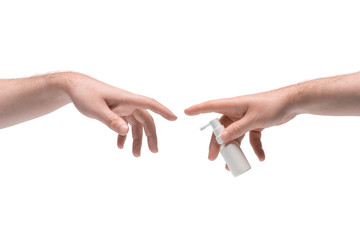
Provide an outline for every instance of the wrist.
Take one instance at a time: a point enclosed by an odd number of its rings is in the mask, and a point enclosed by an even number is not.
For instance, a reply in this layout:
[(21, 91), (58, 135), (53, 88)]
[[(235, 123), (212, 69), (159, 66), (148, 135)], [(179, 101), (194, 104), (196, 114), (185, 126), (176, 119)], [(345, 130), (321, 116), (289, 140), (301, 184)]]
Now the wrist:
[(79, 73), (65, 72), (59, 72), (57, 73), (53, 73), (44, 75), (44, 81), (47, 87), (49, 92), (55, 92), (57, 93), (52, 96), (58, 96), (59, 99), (60, 97), (62, 101), (67, 104), (72, 102), (71, 99), (70, 94), (71, 88), (73, 84), (74, 75), (78, 74)]
[(288, 105), (291, 113), (297, 115), (306, 113), (305, 102), (305, 96), (306, 92), (301, 84), (297, 84), (286, 87), (288, 97)]
[(304, 105), (305, 93), (299, 83), (294, 85), (292, 85), (278, 89), (274, 90), (276, 93), (277, 98), (280, 100), (282, 108), (283, 108), (285, 114), (289, 116), (296, 116), (300, 114), (306, 113), (305, 104)]
[[(328, 89), (325, 89), (323, 80), (328, 80), (326, 79), (316, 79), (318, 80), (313, 80), (299, 83), (289, 86), (285, 88), (287, 90), (288, 94), (289, 107), (293, 113), (297, 115), (302, 114), (312, 114), (316, 112), (319, 107), (323, 106), (323, 101), (327, 101), (327, 93)], [(325, 86), (328, 84), (326, 82)]]

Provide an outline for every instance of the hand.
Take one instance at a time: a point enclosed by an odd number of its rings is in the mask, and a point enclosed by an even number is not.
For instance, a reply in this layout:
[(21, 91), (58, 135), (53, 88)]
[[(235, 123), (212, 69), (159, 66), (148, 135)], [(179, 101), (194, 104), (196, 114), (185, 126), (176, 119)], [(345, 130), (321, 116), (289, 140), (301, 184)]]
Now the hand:
[[(143, 129), (147, 137), (149, 150), (155, 153), (158, 152), (158, 148), (156, 130), (153, 118), (147, 110), (148, 109), (171, 121), (178, 119), (170, 110), (155, 100), (154, 99), (139, 95), (108, 85), (83, 74), (75, 73), (65, 73), (66, 85), (64, 88), (75, 106), (81, 113), (88, 117), (96, 119), (102, 122), (118, 134), (117, 146), (122, 149), (129, 129), (128, 124), (132, 126), (133, 148), (133, 155), (137, 157), (140, 156), (143, 134)], [(64, 75), (61, 76), (64, 80)]]
[[(255, 153), (261, 162), (265, 159), (265, 154), (262, 146), (261, 137), (261, 133), (264, 128), (282, 124), (290, 120), (297, 115), (291, 111), (290, 105), (291, 102), (288, 96), (286, 88), (268, 92), (231, 98), (208, 101), (191, 107), (185, 110), (186, 114), (191, 116), (204, 113), (215, 112), (223, 114), (219, 121), (226, 127), (221, 136), (222, 139), (225, 143), (234, 140), (240, 144), (246, 133), (249, 132), (250, 143)], [(220, 147), (213, 134), (210, 141), (208, 158), (212, 160), (216, 159), (219, 153)]]

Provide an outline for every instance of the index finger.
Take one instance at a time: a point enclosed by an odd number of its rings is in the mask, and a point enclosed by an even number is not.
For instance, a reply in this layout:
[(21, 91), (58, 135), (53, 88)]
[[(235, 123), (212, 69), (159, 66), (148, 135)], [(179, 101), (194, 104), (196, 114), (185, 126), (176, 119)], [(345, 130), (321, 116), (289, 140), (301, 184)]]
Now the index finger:
[(157, 101), (155, 99), (140, 95), (135, 95), (134, 93), (134, 95), (129, 98), (131, 98), (130, 101), (135, 105), (139, 107), (144, 109), (148, 109), (160, 115), (166, 119), (172, 121), (176, 120), (177, 118), (177, 116), (171, 111), (166, 107)]
[(195, 105), (194, 105), (184, 110), (185, 114), (192, 116), (200, 114), (205, 113), (215, 112), (224, 114), (233, 107), (232, 106), (230, 97), (225, 99), (212, 100)]

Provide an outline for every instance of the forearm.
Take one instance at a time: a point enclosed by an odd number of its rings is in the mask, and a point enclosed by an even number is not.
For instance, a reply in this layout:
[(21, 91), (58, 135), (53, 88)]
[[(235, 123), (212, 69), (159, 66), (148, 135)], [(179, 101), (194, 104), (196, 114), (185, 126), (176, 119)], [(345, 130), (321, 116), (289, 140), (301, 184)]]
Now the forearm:
[(54, 73), (26, 78), (12, 79), (0, 79), (0, 128), (4, 128), (13, 125), (35, 118), (36, 118), (51, 112), (71, 102), (71, 101), (65, 91), (65, 84), (66, 78), (62, 78), (62, 73)]
[(352, 116), (360, 116), (360, 73), (353, 73), (350, 74), (326, 78), (323, 78), (301, 83), (287, 87), (281, 90), (289, 92), (288, 93), (289, 104), (292, 106), (292, 110), (297, 114), (307, 113), (309, 114), (326, 115), (343, 116), (347, 115)]

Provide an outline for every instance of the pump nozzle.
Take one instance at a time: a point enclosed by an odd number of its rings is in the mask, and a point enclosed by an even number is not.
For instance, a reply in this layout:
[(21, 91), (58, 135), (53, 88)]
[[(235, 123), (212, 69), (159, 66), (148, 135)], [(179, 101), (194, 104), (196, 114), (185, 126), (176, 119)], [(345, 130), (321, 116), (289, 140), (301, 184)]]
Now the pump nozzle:
[(201, 131), (205, 129), (209, 126), (210, 126), (210, 122), (208, 123), (207, 124), (200, 127), (200, 129)]
[(213, 129), (213, 131), (217, 141), (220, 145), (224, 143), (221, 138), (221, 134), (224, 129), (225, 129), (224, 127), (219, 120), (219, 119), (216, 118), (212, 120), (207, 124), (201, 127), (200, 130), (204, 130), (206, 128), (211, 125)]

